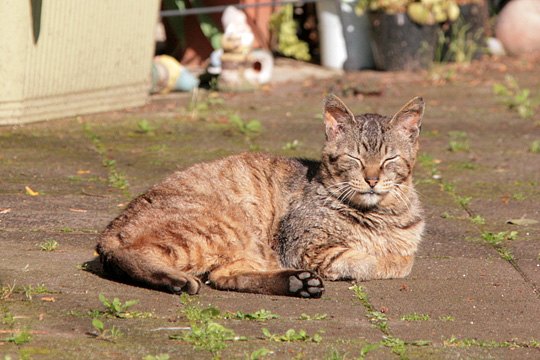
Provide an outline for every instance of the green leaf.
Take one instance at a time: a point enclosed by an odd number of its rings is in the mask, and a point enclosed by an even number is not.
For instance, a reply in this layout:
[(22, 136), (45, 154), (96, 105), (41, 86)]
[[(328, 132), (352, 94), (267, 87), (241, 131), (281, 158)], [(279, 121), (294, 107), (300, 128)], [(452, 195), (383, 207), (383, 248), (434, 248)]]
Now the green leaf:
[(104, 330), (104, 325), (102, 321), (96, 318), (95, 317), (92, 321), (92, 326), (97, 330), (100, 332), (103, 332)]

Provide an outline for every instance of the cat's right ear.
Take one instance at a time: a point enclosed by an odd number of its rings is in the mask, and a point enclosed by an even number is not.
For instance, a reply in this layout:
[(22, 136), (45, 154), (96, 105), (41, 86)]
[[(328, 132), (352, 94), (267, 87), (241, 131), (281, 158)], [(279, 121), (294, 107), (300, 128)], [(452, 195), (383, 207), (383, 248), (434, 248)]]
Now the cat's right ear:
[(337, 96), (330, 94), (325, 98), (324, 103), (324, 111), (323, 115), (325, 124), (326, 132), (326, 136), (327, 140), (333, 140), (342, 132), (344, 127), (346, 123), (354, 122), (354, 115), (341, 100)]

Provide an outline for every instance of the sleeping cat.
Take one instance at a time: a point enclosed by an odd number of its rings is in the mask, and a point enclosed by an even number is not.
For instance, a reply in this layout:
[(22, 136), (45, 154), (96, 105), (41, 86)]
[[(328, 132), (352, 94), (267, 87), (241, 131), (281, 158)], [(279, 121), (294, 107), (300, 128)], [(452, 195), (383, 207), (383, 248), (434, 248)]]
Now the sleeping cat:
[(131, 279), (150, 287), (175, 293), (198, 294), (203, 280), (217, 289), (318, 299), (324, 291), (323, 280), (364, 280), (403, 277), (410, 273), (424, 226), (420, 204), (412, 182), (412, 172), (415, 162), (424, 103), (421, 98), (414, 98), (391, 118), (375, 114), (354, 115), (338, 97), (329, 94), (324, 103), (326, 138), (320, 163), (263, 154), (247, 153), (193, 166), (173, 174), (132, 201), (124, 211), (109, 224), (98, 240), (97, 250), (105, 271), (110, 274)]

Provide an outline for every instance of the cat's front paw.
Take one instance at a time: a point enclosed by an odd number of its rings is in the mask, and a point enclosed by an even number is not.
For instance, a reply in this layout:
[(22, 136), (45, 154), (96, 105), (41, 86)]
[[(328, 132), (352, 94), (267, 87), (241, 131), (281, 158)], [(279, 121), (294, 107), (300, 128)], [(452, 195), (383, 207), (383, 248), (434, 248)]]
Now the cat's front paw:
[(320, 298), (324, 291), (324, 285), (322, 280), (319, 276), (314, 273), (310, 271), (299, 271), (289, 276), (289, 287), (288, 289), (291, 296), (295, 296), (305, 298)]

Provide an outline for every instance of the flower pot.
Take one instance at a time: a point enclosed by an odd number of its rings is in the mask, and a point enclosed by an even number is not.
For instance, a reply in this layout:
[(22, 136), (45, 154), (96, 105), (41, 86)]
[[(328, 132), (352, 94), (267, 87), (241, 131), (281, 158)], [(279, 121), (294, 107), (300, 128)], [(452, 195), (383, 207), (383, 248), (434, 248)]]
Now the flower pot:
[(404, 13), (390, 14), (379, 12), (369, 12), (369, 17), (371, 28), (371, 45), (375, 64), (377, 69), (382, 70), (411, 70), (424, 69), (430, 66), (433, 61), (437, 39), (438, 25), (420, 25), (411, 21), (409, 17)]

